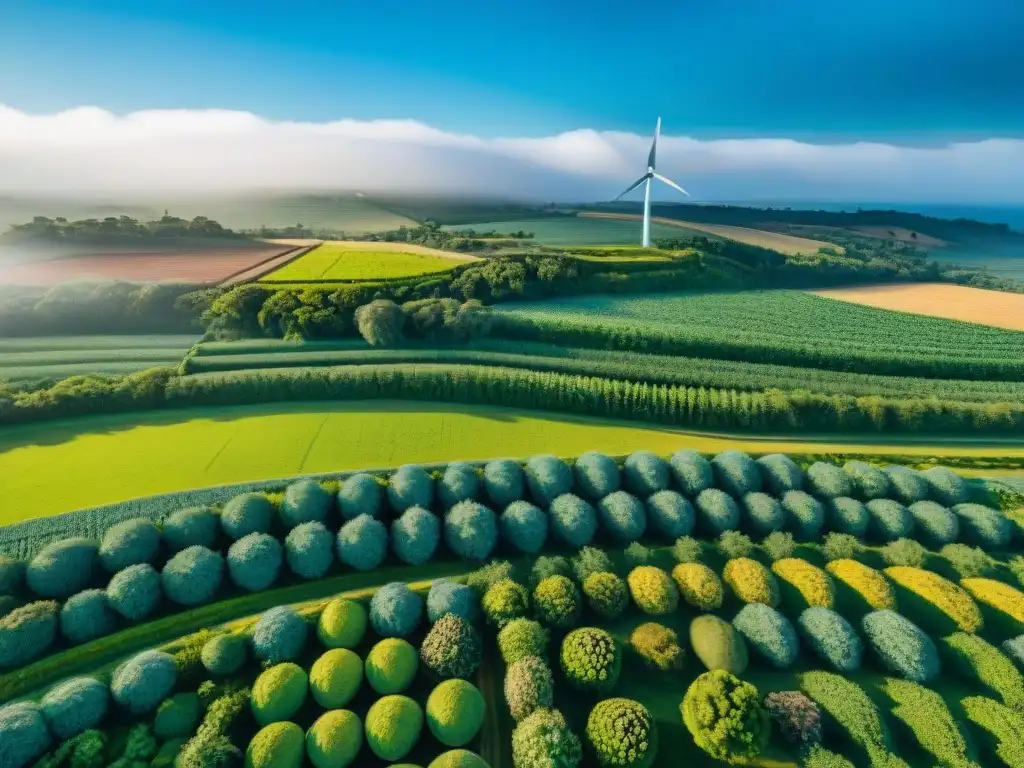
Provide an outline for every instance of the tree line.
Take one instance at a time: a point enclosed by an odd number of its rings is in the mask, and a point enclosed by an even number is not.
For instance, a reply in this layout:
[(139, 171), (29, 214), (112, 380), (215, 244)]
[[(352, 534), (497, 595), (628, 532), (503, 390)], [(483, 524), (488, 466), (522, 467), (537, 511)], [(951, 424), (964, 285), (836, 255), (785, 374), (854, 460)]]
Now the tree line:
[(8, 231), (0, 235), (0, 241), (41, 240), (51, 242), (126, 243), (148, 239), (169, 240), (186, 238), (203, 239), (244, 239), (245, 235), (224, 227), (218, 222), (203, 216), (186, 219), (169, 215), (166, 211), (161, 218), (144, 221), (126, 215), (72, 220), (61, 217), (51, 218), (37, 215), (29, 222), (11, 225)]

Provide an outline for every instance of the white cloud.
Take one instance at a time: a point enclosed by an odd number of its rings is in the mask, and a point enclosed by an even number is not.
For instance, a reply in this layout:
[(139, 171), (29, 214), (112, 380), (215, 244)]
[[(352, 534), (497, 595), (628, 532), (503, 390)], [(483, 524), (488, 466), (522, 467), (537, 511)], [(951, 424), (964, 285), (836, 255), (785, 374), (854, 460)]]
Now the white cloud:
[[(650, 137), (582, 129), (542, 138), (483, 138), (444, 132), (413, 120), (339, 121), (323, 123), (277, 122), (245, 112), (222, 110), (148, 110), (121, 116), (91, 106), (49, 115), (31, 115), (0, 105), (0, 195), (85, 195), (235, 192), (262, 189), (483, 193), (548, 200), (601, 200), (614, 196), (643, 171)], [(806, 199), (1024, 203), (1024, 140), (994, 139), (932, 147), (912, 147), (863, 142), (840, 145), (819, 145), (778, 138), (703, 140), (665, 134), (659, 146), (659, 170), (687, 187), (697, 200), (750, 199)]]

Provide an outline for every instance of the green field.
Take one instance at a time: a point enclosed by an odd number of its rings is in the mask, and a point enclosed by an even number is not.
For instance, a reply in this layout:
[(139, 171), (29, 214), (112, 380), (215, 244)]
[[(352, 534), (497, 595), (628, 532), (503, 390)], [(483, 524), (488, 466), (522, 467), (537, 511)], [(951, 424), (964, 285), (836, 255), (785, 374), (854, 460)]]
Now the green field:
[(0, 432), (0, 473), (6, 486), (0, 498), (0, 524), (161, 493), (221, 484), (337, 470), (396, 466), (403, 463), (530, 455), (541, 451), (573, 456), (590, 449), (619, 454), (642, 448), (665, 454), (684, 447), (713, 452), (734, 448), (754, 452), (859, 452), (868, 444), (873, 452), (930, 455), (1024, 456), (1024, 445), (954, 441), (918, 445), (888, 437), (884, 443), (858, 442), (847, 438), (813, 440), (701, 435), (668, 429), (497, 408), (385, 402), (354, 402), (230, 407), (92, 417), (6, 429)]
[(325, 243), (277, 270), (260, 278), (261, 282), (346, 281), (364, 281), (380, 279), (394, 279), (446, 272), (464, 263), (465, 259), (447, 257), (433, 253), (416, 253), (412, 247), (407, 251), (386, 248), (374, 249), (353, 248), (342, 243)]
[[(495, 231), (501, 233), (521, 231), (534, 233), (533, 242), (544, 245), (560, 246), (575, 245), (581, 246), (596, 245), (640, 244), (642, 232), (641, 223), (636, 221), (607, 220), (566, 216), (533, 220), (493, 221), (446, 227), (455, 230), (470, 227), (477, 231)], [(651, 228), (652, 239), (667, 238), (675, 239), (706, 235), (700, 232), (674, 226), (654, 223)]]
[(149, 336), (77, 336), (16, 338), (0, 339), (0, 380), (20, 381), (54, 379), (83, 374), (124, 374), (159, 366), (176, 365), (196, 340), (194, 336), (170, 335), (153, 335)]

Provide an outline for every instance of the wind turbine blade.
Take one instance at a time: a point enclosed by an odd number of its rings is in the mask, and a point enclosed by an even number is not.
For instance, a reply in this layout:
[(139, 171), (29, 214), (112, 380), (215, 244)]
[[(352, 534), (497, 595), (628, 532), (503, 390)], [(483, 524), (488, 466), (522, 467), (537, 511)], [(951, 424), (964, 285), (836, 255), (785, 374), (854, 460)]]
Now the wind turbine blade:
[(654, 137), (649, 155), (648, 164), (648, 169), (653, 169), (655, 166), (657, 141), (660, 134), (661, 118), (658, 116)]
[(653, 177), (670, 186), (690, 197), (690, 194), (680, 186), (674, 182), (667, 178), (657, 173), (652, 173)]
[(643, 183), (648, 180), (649, 176), (645, 174), (625, 190), (616, 197), (613, 202), (617, 201), (627, 194), (639, 187)]

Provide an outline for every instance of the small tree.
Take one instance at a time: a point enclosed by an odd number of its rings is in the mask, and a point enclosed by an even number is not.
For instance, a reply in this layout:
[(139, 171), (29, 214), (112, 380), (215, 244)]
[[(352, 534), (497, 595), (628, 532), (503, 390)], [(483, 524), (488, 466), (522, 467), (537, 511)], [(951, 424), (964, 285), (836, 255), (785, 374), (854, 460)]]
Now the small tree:
[(392, 301), (383, 299), (373, 300), (370, 304), (358, 307), (355, 312), (355, 318), (360, 335), (372, 346), (388, 347), (397, 345), (403, 341), (406, 316), (402, 309)]

